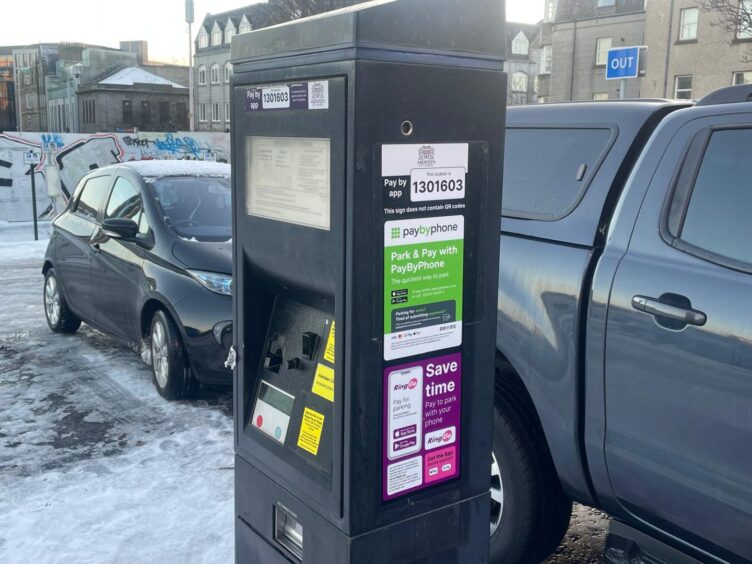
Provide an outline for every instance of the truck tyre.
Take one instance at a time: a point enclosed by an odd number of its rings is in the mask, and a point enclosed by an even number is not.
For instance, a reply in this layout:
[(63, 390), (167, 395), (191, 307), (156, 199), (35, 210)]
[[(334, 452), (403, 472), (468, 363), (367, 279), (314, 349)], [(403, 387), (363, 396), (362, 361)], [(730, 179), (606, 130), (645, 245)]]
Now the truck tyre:
[(541, 562), (559, 546), (569, 526), (572, 506), (561, 486), (557, 476), (539, 423), (525, 400), (520, 401), (519, 391), (514, 389), (514, 385), (497, 378), (497, 390), (494, 409), (492, 476), (491, 541), (490, 560), (492, 564), (524, 564)]
[(76, 332), (81, 324), (81, 319), (76, 316), (70, 309), (64, 297), (56, 276), (55, 270), (50, 268), (45, 275), (45, 281), (43, 294), (46, 319), (49, 327), (53, 332), (70, 334)]
[(160, 395), (168, 400), (177, 400), (185, 398), (193, 394), (197, 386), (191, 372), (178, 330), (171, 318), (163, 310), (157, 310), (152, 318), (150, 335), (153, 378), (154, 383)]

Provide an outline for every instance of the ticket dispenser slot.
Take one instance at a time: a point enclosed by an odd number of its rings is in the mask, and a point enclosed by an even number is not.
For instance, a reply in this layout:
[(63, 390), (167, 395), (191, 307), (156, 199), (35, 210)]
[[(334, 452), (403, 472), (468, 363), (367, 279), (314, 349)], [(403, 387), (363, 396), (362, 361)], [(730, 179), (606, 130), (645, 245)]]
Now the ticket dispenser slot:
[(367, 564), (474, 564), (488, 561), (490, 503), (488, 465), (491, 442), (494, 363), (506, 86), (503, 70), (505, 9), (503, 0), (379, 0), (233, 37), (232, 118), (234, 301), (235, 376), (235, 465), (236, 561), (242, 563)]

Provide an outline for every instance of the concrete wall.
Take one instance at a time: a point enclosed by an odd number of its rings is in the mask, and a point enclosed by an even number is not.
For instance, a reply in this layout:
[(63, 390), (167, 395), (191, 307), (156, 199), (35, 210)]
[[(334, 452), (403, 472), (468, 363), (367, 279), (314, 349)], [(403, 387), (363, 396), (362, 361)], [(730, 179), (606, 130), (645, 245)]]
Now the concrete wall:
[(664, 0), (647, 2), (645, 39), (651, 50), (646, 76), (641, 80), (643, 97), (673, 98), (676, 76), (693, 75), (692, 97), (698, 99), (717, 89), (732, 85), (733, 72), (752, 71), (752, 61), (744, 61), (745, 55), (752, 55), (752, 41), (734, 41), (734, 34), (717, 25), (718, 16), (701, 10), (698, 17), (697, 41), (679, 42), (680, 13), (682, 9), (697, 7), (697, 2), (693, 0)]
[(28, 165), (23, 164), (23, 152), (32, 149), (43, 152), (44, 158), (34, 170), (37, 198), (37, 209), (40, 216), (50, 205), (51, 201), (48, 195), (47, 178), (59, 177), (61, 192), (64, 200), (73, 192), (80, 179), (92, 169), (119, 162), (149, 159), (178, 159), (187, 157), (202, 160), (208, 157), (230, 162), (230, 144), (229, 133), (152, 133), (140, 132), (136, 134), (98, 133), (94, 134), (18, 133), (0, 134), (0, 221), (32, 220), (31, 178)]

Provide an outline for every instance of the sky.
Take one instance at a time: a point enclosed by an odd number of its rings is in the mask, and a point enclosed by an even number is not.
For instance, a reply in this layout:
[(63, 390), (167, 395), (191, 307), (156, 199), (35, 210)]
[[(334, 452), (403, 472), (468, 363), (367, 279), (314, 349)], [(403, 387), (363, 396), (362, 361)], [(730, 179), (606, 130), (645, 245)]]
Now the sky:
[[(188, 59), (188, 27), (185, 22), (184, 0), (94, 0), (69, 0), (54, 2), (47, 0), (0, 0), (2, 18), (0, 36), (0, 45), (24, 45), (40, 42), (72, 41), (118, 48), (120, 40), (147, 40), (149, 45), (149, 59), (169, 63), (186, 64)], [(507, 0), (507, 16), (510, 21), (533, 23), (543, 18), (543, 0)], [(193, 27), (194, 36), (204, 14), (221, 12), (250, 4), (254, 0), (194, 0), (196, 22)]]

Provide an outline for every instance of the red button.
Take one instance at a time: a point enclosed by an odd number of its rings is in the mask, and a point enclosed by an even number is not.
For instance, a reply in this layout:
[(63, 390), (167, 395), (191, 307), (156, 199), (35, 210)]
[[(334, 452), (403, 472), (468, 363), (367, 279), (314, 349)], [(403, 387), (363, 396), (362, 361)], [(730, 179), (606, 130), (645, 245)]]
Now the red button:
[(256, 426), (260, 428), (262, 427), (263, 423), (263, 419), (262, 415), (258, 415), (256, 419)]

